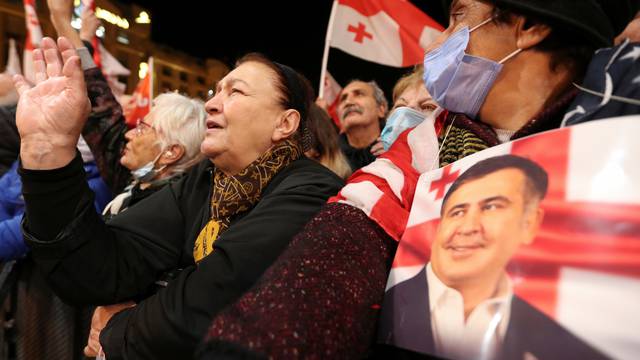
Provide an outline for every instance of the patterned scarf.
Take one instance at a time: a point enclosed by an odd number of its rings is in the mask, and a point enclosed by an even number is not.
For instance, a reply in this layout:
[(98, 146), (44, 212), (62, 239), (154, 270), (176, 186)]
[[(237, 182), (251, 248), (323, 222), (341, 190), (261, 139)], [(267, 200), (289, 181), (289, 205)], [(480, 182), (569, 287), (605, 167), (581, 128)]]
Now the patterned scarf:
[(227, 230), (235, 216), (251, 209), (260, 199), (262, 192), (269, 182), (278, 172), (303, 155), (303, 149), (295, 142), (288, 139), (274, 146), (262, 155), (246, 168), (234, 176), (228, 176), (218, 169), (214, 169), (211, 205), (211, 219), (200, 233), (194, 245), (193, 255), (196, 262), (200, 261), (209, 254), (213, 252), (213, 244), (222, 233)]
[[(494, 129), (483, 123), (469, 119), (466, 115), (450, 113), (446, 117), (439, 138), (440, 143), (444, 142), (440, 156), (440, 168), (465, 157), (490, 147), (497, 146), (500, 142)], [(577, 90), (573, 89), (537, 115), (514, 134), (510, 139), (513, 140), (536, 133), (559, 127), (564, 113), (571, 102), (577, 94)]]

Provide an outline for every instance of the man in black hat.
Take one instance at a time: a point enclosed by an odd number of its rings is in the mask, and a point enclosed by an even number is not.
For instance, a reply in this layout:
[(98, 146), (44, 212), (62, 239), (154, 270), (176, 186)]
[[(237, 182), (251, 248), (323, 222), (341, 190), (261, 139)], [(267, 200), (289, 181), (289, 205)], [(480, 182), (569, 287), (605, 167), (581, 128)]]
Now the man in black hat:
[[(614, 36), (622, 31), (635, 14), (638, 7), (636, 0), (610, 0), (604, 6), (604, 1), (588, 0), (577, 1), (573, 0), (550, 1), (542, 0), (449, 0), (444, 3), (449, 9), (449, 25), (439, 38), (426, 50), (425, 67), (425, 85), (439, 105), (450, 111), (444, 125), (452, 127), (448, 137), (440, 139), (444, 146), (440, 156), (440, 164), (445, 165), (488, 147), (546, 130), (559, 127), (564, 114), (576, 94), (573, 83), (580, 83), (596, 49), (612, 45)], [(450, 83), (436, 84), (434, 79), (441, 82), (445, 74), (433, 60), (433, 52), (444, 52), (442, 44), (450, 45), (450, 38), (465, 28), (469, 29), (468, 42), (464, 50), (466, 55), (494, 65), (492, 74), (471, 70), (465, 82), (452, 79)]]

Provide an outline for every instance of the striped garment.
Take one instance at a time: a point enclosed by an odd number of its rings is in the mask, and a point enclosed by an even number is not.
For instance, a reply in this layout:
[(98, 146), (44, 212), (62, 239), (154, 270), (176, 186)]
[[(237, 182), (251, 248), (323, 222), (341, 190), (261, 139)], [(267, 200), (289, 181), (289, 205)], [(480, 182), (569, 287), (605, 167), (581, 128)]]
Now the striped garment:
[[(495, 131), (488, 125), (471, 119), (462, 114), (451, 113), (445, 110), (438, 110), (419, 125), (402, 133), (387, 152), (379, 156), (377, 160), (354, 173), (339, 194), (331, 198), (329, 202), (341, 202), (358, 208), (382, 227), (390, 236), (399, 241), (405, 229), (415, 193), (418, 177), (423, 173), (454, 162), (470, 155), (499, 144)], [(559, 127), (565, 110), (578, 93), (574, 90), (570, 90), (553, 104), (539, 113), (512, 136), (512, 140), (543, 131)]]

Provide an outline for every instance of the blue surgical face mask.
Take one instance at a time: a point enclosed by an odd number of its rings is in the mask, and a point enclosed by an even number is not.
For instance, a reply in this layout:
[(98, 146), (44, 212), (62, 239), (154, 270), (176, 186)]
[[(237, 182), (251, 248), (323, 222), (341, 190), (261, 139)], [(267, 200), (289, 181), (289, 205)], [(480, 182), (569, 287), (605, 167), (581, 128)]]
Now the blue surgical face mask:
[(382, 131), (380, 136), (385, 150), (388, 150), (402, 132), (410, 128), (413, 128), (422, 122), (425, 118), (424, 114), (410, 107), (398, 107), (390, 114), (386, 121), (385, 127)]
[(469, 55), (465, 53), (469, 40), (469, 33), (491, 21), (491, 17), (473, 28), (464, 27), (452, 35), (438, 48), (426, 54), (424, 60), (424, 73), (423, 78), (425, 86), (430, 94), (440, 106), (452, 112), (465, 114), (474, 120), (478, 112), (494, 82), (502, 68), (502, 63), (519, 53), (521, 49), (517, 50), (498, 62), (483, 58)]
[(155, 169), (155, 165), (158, 160), (163, 153), (164, 152), (160, 152), (156, 158), (139, 168), (135, 170), (131, 171), (132, 176), (136, 181), (141, 182), (148, 182), (154, 179), (166, 166), (166, 165), (159, 168), (160, 169)]

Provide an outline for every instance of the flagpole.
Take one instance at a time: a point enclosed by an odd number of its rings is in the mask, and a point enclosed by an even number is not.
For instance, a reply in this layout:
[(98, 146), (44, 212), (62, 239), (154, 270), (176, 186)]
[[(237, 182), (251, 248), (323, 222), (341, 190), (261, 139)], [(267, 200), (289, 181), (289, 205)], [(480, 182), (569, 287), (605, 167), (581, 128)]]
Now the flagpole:
[(330, 39), (332, 31), (335, 14), (337, 7), (338, 0), (334, 0), (333, 3), (330, 16), (326, 34), (324, 51), (321, 70), (318, 97), (323, 99), (324, 91), (324, 86), (327, 68), (329, 50), (330, 46)]

